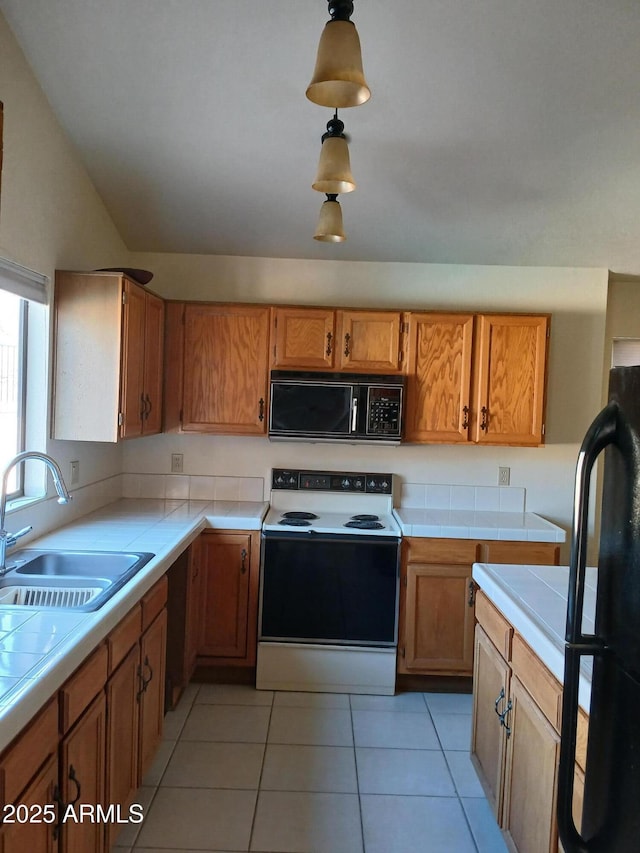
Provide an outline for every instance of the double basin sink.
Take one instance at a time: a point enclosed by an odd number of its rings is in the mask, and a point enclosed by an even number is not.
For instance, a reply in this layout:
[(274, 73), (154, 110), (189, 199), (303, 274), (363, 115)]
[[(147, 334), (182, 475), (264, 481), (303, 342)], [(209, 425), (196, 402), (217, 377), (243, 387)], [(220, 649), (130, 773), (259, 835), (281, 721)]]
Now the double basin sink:
[(155, 555), (147, 552), (69, 551), (47, 551), (31, 549), (13, 552), (7, 559), (8, 571), (0, 580), (0, 606), (27, 606), (39, 608), (57, 608), (88, 612), (97, 610), (131, 579)]

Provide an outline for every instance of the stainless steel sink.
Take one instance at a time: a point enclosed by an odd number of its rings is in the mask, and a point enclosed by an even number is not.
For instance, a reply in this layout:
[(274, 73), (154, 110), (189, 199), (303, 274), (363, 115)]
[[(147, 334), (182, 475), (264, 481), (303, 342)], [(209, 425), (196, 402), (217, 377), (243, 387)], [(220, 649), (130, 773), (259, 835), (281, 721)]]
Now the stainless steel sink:
[(7, 562), (11, 568), (0, 581), (0, 606), (17, 605), (45, 608), (51, 607), (87, 611), (97, 610), (108, 600), (150, 560), (156, 555), (147, 552), (69, 551), (50, 551), (30, 549), (13, 552)]

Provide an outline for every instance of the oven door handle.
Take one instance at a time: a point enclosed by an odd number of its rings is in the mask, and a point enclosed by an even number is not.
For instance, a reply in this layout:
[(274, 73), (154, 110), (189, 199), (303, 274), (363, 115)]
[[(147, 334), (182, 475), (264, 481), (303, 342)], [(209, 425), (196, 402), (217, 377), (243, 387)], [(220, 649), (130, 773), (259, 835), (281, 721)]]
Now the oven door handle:
[(352, 406), (351, 429), (351, 433), (356, 432), (357, 426), (357, 403), (358, 405), (357, 397), (354, 397), (352, 401)]

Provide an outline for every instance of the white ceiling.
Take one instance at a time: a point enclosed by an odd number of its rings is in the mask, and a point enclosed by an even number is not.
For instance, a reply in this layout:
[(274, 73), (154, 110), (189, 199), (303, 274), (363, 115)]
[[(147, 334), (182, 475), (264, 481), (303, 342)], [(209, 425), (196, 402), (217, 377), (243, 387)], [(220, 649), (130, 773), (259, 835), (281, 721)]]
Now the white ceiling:
[(329, 110), (310, 103), (304, 93), (312, 73), (319, 37), (328, 15), (324, 0), (0, 0), (1, 9), (131, 250), (305, 258), (476, 264), (595, 266), (640, 274), (640, 2), (629, 0), (355, 0), (354, 21), (361, 37), (365, 74), (373, 95), (367, 104), (340, 112), (348, 133), (356, 192), (341, 197), (347, 241), (339, 245), (317, 243), (312, 237), (323, 196), (311, 189)]

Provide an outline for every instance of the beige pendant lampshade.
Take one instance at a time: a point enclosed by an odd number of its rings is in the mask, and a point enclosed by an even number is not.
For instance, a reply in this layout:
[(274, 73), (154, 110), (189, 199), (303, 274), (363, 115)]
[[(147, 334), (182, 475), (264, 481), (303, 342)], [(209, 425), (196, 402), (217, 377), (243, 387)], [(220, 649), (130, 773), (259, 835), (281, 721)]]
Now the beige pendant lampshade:
[(327, 131), (322, 137), (322, 145), (316, 179), (312, 185), (314, 190), (328, 194), (346, 193), (355, 190), (356, 185), (351, 173), (349, 152), (347, 140), (343, 133), (344, 123), (338, 119), (337, 112), (327, 125)]
[(342, 214), (341, 207), (334, 194), (327, 194), (327, 199), (322, 205), (316, 230), (314, 235), (314, 239), (325, 242), (343, 242), (346, 238), (343, 228)]
[(320, 39), (314, 73), (306, 92), (307, 98), (317, 104), (333, 108), (343, 108), (361, 105), (369, 99), (371, 94), (363, 73), (360, 41), (355, 25), (348, 19), (353, 9), (353, 3), (329, 2), (329, 11), (333, 18), (326, 24)]

